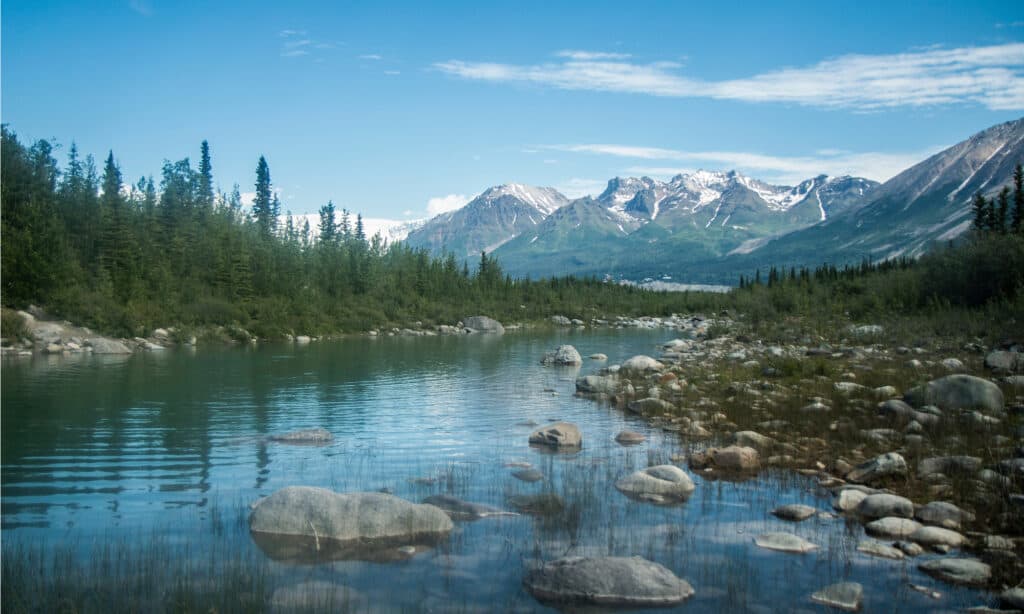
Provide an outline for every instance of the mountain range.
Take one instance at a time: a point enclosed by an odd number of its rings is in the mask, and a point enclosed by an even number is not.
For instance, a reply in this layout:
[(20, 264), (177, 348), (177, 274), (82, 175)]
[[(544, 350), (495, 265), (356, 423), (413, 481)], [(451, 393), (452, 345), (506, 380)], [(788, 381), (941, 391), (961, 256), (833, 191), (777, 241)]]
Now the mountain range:
[(991, 195), (1010, 182), (1014, 166), (1024, 160), (1024, 118), (991, 127), (915, 165), (882, 184), (859, 177), (812, 177), (794, 186), (773, 185), (735, 172), (698, 171), (661, 181), (647, 177), (615, 177), (600, 195), (571, 200), (554, 189), (512, 183), (489, 188), (462, 208), (407, 227), (404, 241), (409, 245), (472, 260), (484, 251), (494, 255), (510, 275), (535, 277), (573, 273), (636, 280), (647, 278), (693, 283), (735, 283), (738, 275), (769, 266), (813, 266), (921, 255), (933, 245), (957, 238), (971, 226), (970, 200), (977, 191)]

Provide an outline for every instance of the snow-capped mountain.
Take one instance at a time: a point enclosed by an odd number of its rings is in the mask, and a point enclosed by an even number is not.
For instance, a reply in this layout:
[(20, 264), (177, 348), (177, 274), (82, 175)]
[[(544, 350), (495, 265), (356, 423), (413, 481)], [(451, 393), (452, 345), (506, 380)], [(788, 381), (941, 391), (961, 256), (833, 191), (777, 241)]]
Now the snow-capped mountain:
[(478, 256), (482, 251), (491, 252), (506, 242), (539, 224), (557, 209), (569, 202), (566, 197), (553, 188), (528, 186), (524, 184), (510, 183), (488, 189), (460, 209), (438, 215), (410, 233), (405, 242), (414, 247), (426, 248), (437, 254), (449, 252), (461, 258)]

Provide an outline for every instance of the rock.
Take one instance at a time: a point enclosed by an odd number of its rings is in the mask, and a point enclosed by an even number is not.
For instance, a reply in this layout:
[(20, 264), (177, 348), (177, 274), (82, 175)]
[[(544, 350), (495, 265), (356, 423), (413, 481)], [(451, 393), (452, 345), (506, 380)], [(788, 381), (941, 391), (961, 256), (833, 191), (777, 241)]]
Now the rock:
[(568, 317), (560, 315), (553, 315), (550, 319), (552, 323), (558, 326), (568, 327), (572, 325), (571, 321)]
[(541, 493), (537, 494), (531, 494), (517, 495), (513, 496), (508, 499), (509, 505), (522, 513), (538, 516), (550, 516), (561, 512), (565, 506), (564, 502), (561, 497), (553, 493)]
[(582, 436), (578, 428), (575, 424), (566, 422), (558, 422), (536, 429), (529, 437), (529, 443), (546, 445), (557, 447), (580, 447), (582, 444)]
[(618, 377), (614, 375), (588, 375), (577, 378), (575, 384), (577, 392), (583, 394), (600, 394), (613, 395), (618, 391), (619, 381)]
[(1013, 609), (1024, 610), (1024, 588), (1018, 587), (1005, 589), (1000, 595), (1000, 604), (1005, 609)]
[(573, 366), (582, 364), (582, 360), (581, 356), (575, 347), (571, 345), (561, 345), (556, 350), (545, 353), (540, 362), (546, 365), (554, 365)]
[(879, 325), (864, 325), (858, 326), (854, 325), (850, 325), (847, 330), (852, 334), (858, 336), (865, 336), (882, 334), (884, 332), (884, 328)]
[(85, 345), (92, 347), (93, 354), (131, 354), (132, 350), (127, 346), (119, 341), (100, 337), (86, 339)]
[(885, 417), (899, 419), (905, 421), (912, 420), (915, 412), (910, 405), (903, 401), (898, 399), (891, 399), (878, 403), (878, 415)]
[(843, 394), (847, 394), (860, 393), (868, 389), (864, 386), (853, 382), (835, 382), (833, 385), (834, 390)]
[(433, 495), (424, 499), (421, 503), (432, 505), (441, 509), (451, 518), (455, 520), (474, 520), (494, 516), (512, 516), (519, 515), (514, 512), (505, 511), (495, 507), (483, 504), (467, 502), (449, 495)]
[(760, 468), (759, 454), (754, 448), (732, 445), (724, 448), (710, 448), (702, 452), (696, 452), (690, 455), (690, 466), (695, 469), (711, 468), (722, 471), (734, 471), (738, 472), (755, 471)]
[(937, 474), (943, 474), (949, 476), (972, 476), (982, 468), (982, 461), (981, 457), (962, 456), (927, 457), (918, 463), (917, 472), (919, 477)]
[(777, 507), (770, 512), (780, 519), (799, 522), (811, 517), (817, 513), (816, 508), (801, 504), (790, 504)]
[(533, 596), (542, 601), (618, 607), (664, 607), (679, 604), (694, 594), (693, 588), (662, 565), (637, 557), (570, 557), (547, 562), (528, 571), (523, 580), (525, 587)]
[(731, 439), (733, 444), (741, 446), (753, 448), (761, 452), (768, 450), (775, 444), (775, 440), (770, 437), (761, 434), (754, 431), (740, 431), (733, 434)]
[(907, 518), (891, 517), (885, 517), (865, 524), (865, 531), (871, 536), (899, 539), (903, 539), (908, 537), (916, 531), (921, 528), (921, 524)]
[(984, 362), (986, 367), (998, 374), (1024, 374), (1024, 353), (1005, 351), (993, 351), (987, 355)]
[(627, 430), (623, 430), (614, 438), (617, 442), (623, 445), (633, 445), (642, 443), (647, 439), (643, 434)]
[(642, 355), (637, 355), (627, 360), (621, 364), (620, 369), (623, 373), (642, 375), (648, 372), (659, 372), (664, 369), (664, 365), (660, 362), (648, 356)]
[(857, 547), (858, 551), (868, 555), (897, 560), (902, 560), (905, 556), (904, 552), (894, 547), (886, 545), (876, 541), (870, 540), (864, 540), (859, 543)]
[(607, 361), (608, 359), (607, 355), (602, 353), (594, 353), (589, 356), (589, 359), (597, 361)]
[(464, 327), (476, 332), (495, 334), (503, 334), (505, 330), (501, 323), (489, 317), (480, 315), (481, 316), (471, 316), (464, 319)]
[(919, 556), (924, 553), (923, 547), (915, 543), (907, 541), (899, 541), (893, 545), (907, 556), (914, 557)]
[(521, 469), (511, 473), (514, 477), (522, 481), (531, 483), (543, 480), (544, 478), (543, 474), (538, 470), (530, 468), (531, 469)]
[(830, 407), (821, 401), (817, 400), (801, 408), (800, 411), (804, 413), (822, 413), (831, 411), (831, 407)]
[(861, 491), (853, 489), (842, 489), (833, 500), (832, 505), (834, 509), (845, 512), (855, 510), (859, 505), (868, 495)]
[[(314, 540), (318, 552), (325, 541), (366, 543), (441, 537), (453, 529), (452, 521), (444, 511), (431, 505), (415, 504), (388, 494), (360, 492), (352, 493), (337, 493), (324, 488), (294, 486), (281, 489), (262, 499), (256, 504), (249, 518), (249, 528), (254, 537), (265, 535), (293, 541), (303, 537)], [(258, 538), (257, 543), (265, 547)], [(308, 539), (303, 542), (311, 546)]]
[(858, 514), (866, 518), (880, 518), (888, 516), (895, 516), (905, 518), (913, 518), (914, 510), (913, 504), (909, 499), (896, 495), (885, 493), (874, 493), (866, 496), (857, 506), (856, 510)]
[(997, 385), (987, 380), (969, 375), (957, 374), (937, 379), (912, 389), (906, 393), (904, 399), (913, 406), (918, 407), (929, 404), (933, 404), (944, 410), (969, 409), (980, 409), (990, 411), (1001, 411), (1004, 404), (1003, 394)]
[(856, 611), (860, 609), (862, 600), (863, 588), (861, 584), (854, 582), (841, 582), (827, 586), (811, 595), (811, 600), (816, 603), (839, 609), (850, 611)]
[(921, 545), (933, 548), (937, 546), (944, 546), (952, 548), (960, 548), (966, 541), (963, 535), (955, 531), (935, 526), (925, 526), (917, 530), (907, 537), (912, 541)]
[(630, 402), (627, 406), (629, 411), (643, 415), (656, 414), (664, 413), (670, 411), (673, 407), (672, 403), (656, 398), (649, 397)]
[(944, 557), (920, 563), (919, 568), (926, 573), (941, 580), (956, 584), (961, 584), (973, 586), (984, 586), (991, 578), (991, 571), (990, 566), (977, 559), (969, 558), (948, 558)]
[(303, 429), (281, 434), (269, 435), (268, 440), (279, 443), (302, 444), (324, 444), (333, 441), (333, 435), (328, 431), (322, 428), (315, 428), (311, 429)]
[(873, 390), (874, 395), (878, 398), (889, 398), (897, 396), (898, 392), (896, 388), (890, 385), (884, 385), (886, 386), (881, 386), (874, 389)]
[(685, 471), (673, 465), (658, 465), (641, 470), (620, 479), (615, 483), (615, 487), (621, 492), (628, 495), (639, 497), (643, 495), (656, 495), (681, 500), (685, 499), (696, 489), (693, 481)]
[(294, 338), (295, 344), (300, 345), (307, 345), (311, 343), (311, 337), (306, 335), (299, 335)]
[(866, 483), (872, 483), (885, 479), (906, 476), (908, 471), (906, 462), (900, 454), (895, 452), (890, 452), (876, 457), (858, 465), (846, 475), (846, 479), (853, 482)]
[(53, 342), (46, 345), (43, 351), (47, 354), (58, 354), (63, 353), (64, 349), (63, 345), (57, 342)]
[(939, 501), (932, 501), (917, 509), (915, 513), (915, 518), (925, 524), (939, 526), (951, 529), (958, 529), (965, 523), (974, 521), (974, 514), (966, 511), (949, 502)]
[(754, 541), (757, 546), (768, 549), (786, 552), (799, 553), (806, 553), (818, 548), (818, 546), (804, 539), (792, 534), (783, 532), (771, 532), (757, 536)]
[(951, 372), (961, 372), (965, 370), (963, 362), (958, 359), (954, 358), (947, 358), (940, 361), (942, 367)]

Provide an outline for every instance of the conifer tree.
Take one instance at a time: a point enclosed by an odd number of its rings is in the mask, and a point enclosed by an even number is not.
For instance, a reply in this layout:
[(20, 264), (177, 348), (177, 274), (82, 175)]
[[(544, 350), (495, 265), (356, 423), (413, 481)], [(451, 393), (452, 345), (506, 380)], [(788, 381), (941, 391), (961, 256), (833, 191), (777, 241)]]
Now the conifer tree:
[(988, 212), (989, 208), (989, 203), (979, 190), (975, 195), (972, 201), (973, 221), (973, 226), (976, 231), (982, 232), (988, 229), (989, 216)]
[(319, 210), (320, 220), (318, 229), (320, 242), (325, 245), (333, 243), (337, 237), (337, 225), (335, 219), (335, 208), (331, 200)]
[(212, 168), (208, 142), (204, 139), (201, 144), (201, 155), (198, 180), (198, 196), (197, 200), (200, 207), (207, 209), (212, 208), (214, 194), (213, 189)]
[(993, 225), (993, 230), (1004, 235), (1007, 229), (1007, 216), (1009, 207), (1010, 191), (1008, 187), (1005, 187), (999, 192), (997, 201), (998, 205), (993, 208), (993, 213), (995, 217)]
[(1024, 233), (1024, 168), (1019, 162), (1015, 168), (1013, 176), (1014, 187), (1013, 200), (1014, 205), (1011, 223), (1011, 228), (1014, 233)]
[(264, 156), (260, 156), (256, 171), (255, 195), (252, 208), (253, 217), (264, 236), (271, 236), (276, 229), (276, 217), (273, 211), (270, 171)]

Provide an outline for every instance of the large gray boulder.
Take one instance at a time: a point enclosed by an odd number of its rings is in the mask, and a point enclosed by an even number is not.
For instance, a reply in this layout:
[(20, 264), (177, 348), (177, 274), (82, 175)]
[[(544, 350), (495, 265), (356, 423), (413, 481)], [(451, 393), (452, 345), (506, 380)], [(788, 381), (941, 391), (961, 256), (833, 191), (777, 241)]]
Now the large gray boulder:
[(318, 551), (323, 541), (353, 542), (404, 540), (442, 536), (453, 529), (452, 521), (443, 510), (432, 505), (415, 504), (389, 494), (363, 492), (339, 493), (323, 488), (303, 486), (294, 486), (281, 489), (257, 502), (250, 516), (249, 525), (251, 533), (294, 538), (313, 538)]
[(483, 333), (504, 334), (504, 328), (501, 323), (489, 317), (480, 315), (467, 317), (463, 321), (464, 327), (474, 331)]
[(666, 607), (680, 603), (694, 594), (692, 586), (663, 566), (639, 557), (569, 557), (545, 563), (525, 573), (524, 584), (528, 591), (539, 600), (543, 601), (625, 607)]
[(998, 374), (1024, 374), (1024, 353), (1005, 351), (993, 351), (986, 356), (985, 361), (985, 366)]
[(85, 345), (92, 347), (93, 354), (131, 354), (132, 350), (122, 342), (116, 340), (100, 337), (85, 339)]
[(964, 536), (958, 532), (940, 527), (934, 526), (925, 526), (918, 529), (908, 536), (910, 540), (921, 545), (929, 547), (943, 546), (953, 548), (959, 548), (964, 545), (966, 540)]
[(660, 362), (646, 355), (637, 355), (627, 360), (620, 365), (620, 371), (632, 375), (643, 375), (650, 372), (658, 372), (664, 369), (664, 365)]
[(934, 405), (944, 410), (977, 409), (992, 411), (1001, 411), (1004, 403), (1004, 395), (997, 385), (988, 380), (968, 375), (956, 374), (934, 380), (924, 385), (913, 388), (905, 394), (904, 400), (914, 407)]
[(977, 559), (971, 558), (945, 558), (945, 557), (924, 562), (919, 565), (920, 569), (926, 573), (941, 580), (957, 584), (962, 584), (974, 586), (984, 586), (991, 578), (991, 569), (989, 565)]
[(582, 446), (582, 435), (578, 428), (575, 424), (566, 422), (557, 422), (540, 428), (531, 433), (528, 441), (532, 444), (539, 444), (557, 447), (566, 447), (573, 448)]
[(572, 325), (572, 321), (568, 317), (561, 315), (554, 315), (550, 317), (551, 322), (557, 326), (568, 327)]
[(575, 366), (582, 364), (582, 357), (574, 346), (570, 345), (561, 345), (556, 350), (550, 351), (545, 353), (540, 362), (546, 365)]
[(908, 471), (907, 463), (899, 453), (890, 452), (876, 457), (858, 465), (846, 475), (846, 479), (852, 482), (869, 484), (886, 479), (906, 476)]
[(898, 517), (907, 518), (912, 518), (914, 514), (914, 505), (908, 498), (886, 493), (875, 493), (867, 496), (859, 502), (856, 508), (857, 513), (866, 518)]
[(932, 501), (917, 509), (915, 513), (915, 518), (924, 523), (951, 529), (959, 529), (963, 524), (974, 521), (974, 514), (964, 510), (952, 503), (941, 501)]
[(865, 532), (875, 537), (880, 537), (896, 539), (903, 539), (908, 537), (923, 527), (920, 524), (907, 518), (893, 517), (884, 517), (865, 524)]
[(635, 472), (618, 480), (615, 484), (616, 488), (625, 494), (636, 497), (652, 496), (668, 499), (682, 500), (688, 497), (695, 489), (695, 485), (687, 473), (680, 468), (673, 465), (658, 465)]

